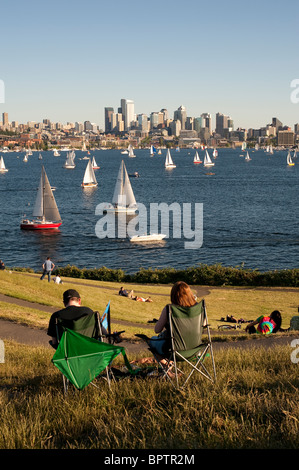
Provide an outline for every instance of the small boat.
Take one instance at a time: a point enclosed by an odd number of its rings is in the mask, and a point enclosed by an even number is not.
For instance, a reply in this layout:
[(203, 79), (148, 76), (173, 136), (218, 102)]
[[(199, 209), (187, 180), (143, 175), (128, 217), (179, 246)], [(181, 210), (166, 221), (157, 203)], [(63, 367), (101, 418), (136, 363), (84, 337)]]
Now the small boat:
[(218, 155), (218, 152), (216, 148), (214, 148), (213, 152), (213, 156), (215, 159)]
[(57, 157), (61, 155), (60, 154), (57, 149), (54, 149), (53, 154), (56, 158)]
[(138, 172), (134, 172), (134, 173), (129, 174), (129, 177), (140, 177), (139, 173)]
[(39, 155), (38, 159), (41, 160), (42, 160), (42, 156), (40, 152)]
[(203, 162), (201, 161), (197, 151), (196, 151), (193, 161), (194, 164), (199, 164)]
[(136, 157), (135, 153), (134, 155), (134, 150), (132, 145), (130, 144), (128, 148), (129, 157), (132, 158)]
[(125, 150), (120, 153), (122, 154), (126, 154), (130, 153), (126, 150)]
[(76, 165), (75, 165), (74, 161), (75, 157), (75, 152), (73, 151), (71, 151), (67, 153), (67, 157), (65, 162), (63, 166), (63, 168), (70, 169), (74, 169)]
[(0, 163), (0, 173), (5, 173), (9, 171), (5, 166), (5, 162), (4, 161), (3, 156), (1, 156)]
[(246, 152), (245, 161), (250, 161), (251, 159), (249, 155), (248, 151)]
[(150, 156), (154, 156), (156, 152), (156, 148), (152, 145), (151, 144), (150, 151)]
[(130, 238), (130, 242), (151, 242), (164, 240), (163, 239), (167, 236), (163, 234), (158, 234), (152, 233), (154, 234), (144, 235), (139, 235), (133, 236)]
[(87, 188), (96, 187), (98, 184), (95, 175), (90, 159), (89, 160), (89, 161), (86, 168), (82, 184), (81, 185), (82, 187)]
[(176, 168), (176, 166), (173, 162), (169, 148), (168, 147), (165, 163), (165, 168), (168, 169)]
[(23, 219), (20, 225), (20, 228), (26, 230), (39, 230), (58, 229), (62, 223), (59, 211), (47, 176), (44, 167), (42, 167), (41, 176), (34, 208), (33, 211), (34, 220)]
[(107, 213), (113, 212), (114, 213), (118, 213), (135, 214), (138, 208), (135, 197), (133, 191), (126, 168), (123, 159), (122, 161), (119, 170), (116, 183), (112, 200), (112, 204), (107, 207), (104, 212)]
[(208, 152), (206, 148), (204, 160), (204, 166), (207, 167), (213, 166), (216, 164), (212, 162)]
[(93, 157), (92, 162), (92, 167), (95, 171), (95, 169), (100, 169), (100, 168), (97, 164), (96, 159), (95, 161), (95, 157)]
[(29, 155), (27, 151), (26, 152), (26, 153), (23, 159), (24, 162), (28, 162), (28, 155)]
[(289, 150), (287, 157), (287, 162), (288, 166), (293, 166), (295, 165), (293, 161), (292, 162), (292, 158)]

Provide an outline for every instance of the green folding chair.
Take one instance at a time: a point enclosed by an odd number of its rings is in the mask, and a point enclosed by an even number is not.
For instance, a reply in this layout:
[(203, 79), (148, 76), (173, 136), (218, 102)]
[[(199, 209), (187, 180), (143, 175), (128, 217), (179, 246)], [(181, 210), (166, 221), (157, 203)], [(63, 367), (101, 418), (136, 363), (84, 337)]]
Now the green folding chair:
[[(147, 341), (150, 347), (149, 348), (162, 371), (164, 377), (168, 379), (176, 389), (183, 388), (189, 380), (192, 375), (197, 372), (215, 384), (216, 378), (216, 371), (206, 309), (204, 300), (192, 307), (184, 307), (169, 305), (168, 314), (169, 335), (168, 339), (170, 351), (160, 356), (153, 347), (155, 340)], [(210, 372), (205, 362), (210, 355), (212, 363), (212, 369)], [(207, 340), (203, 342), (202, 336), (205, 329), (207, 332)], [(187, 365), (188, 375), (182, 369), (181, 364)]]
[[(75, 320), (56, 319), (56, 330), (58, 342), (57, 350), (52, 359), (53, 364), (62, 372), (64, 392), (67, 393), (70, 381), (76, 388), (81, 390), (82, 386), (76, 386), (81, 383), (80, 375), (84, 375), (84, 371), (80, 373), (78, 367), (83, 367), (83, 362), (86, 368), (88, 363), (87, 374), (83, 382), (85, 385), (87, 376), (91, 378), (89, 382), (90, 384), (105, 368), (107, 381), (110, 388), (113, 376), (110, 365), (115, 357), (115, 349), (114, 343), (116, 335), (111, 333), (110, 323), (110, 313), (106, 318), (105, 313), (110, 312), (110, 304), (108, 304), (101, 320), (97, 311), (90, 315), (86, 315)], [(80, 346), (85, 347), (86, 340), (90, 340), (90, 347), (94, 352), (87, 355), (84, 360), (80, 359)], [(120, 353), (124, 354), (124, 348), (118, 347), (116, 356)], [(126, 365), (129, 369), (130, 367), (125, 354)], [(77, 363), (74, 370), (77, 374), (72, 373), (72, 368)], [(94, 364), (98, 361), (99, 367)], [(102, 319), (105, 326), (103, 330)], [(110, 357), (110, 361), (106, 360)]]
[[(63, 333), (56, 351), (52, 359), (53, 364), (60, 370), (63, 375), (65, 387), (64, 388), (66, 394), (67, 390), (66, 381), (72, 383), (76, 389), (83, 390), (87, 385), (91, 384), (97, 387), (92, 381), (97, 377), (106, 369), (108, 372), (108, 367), (115, 358), (121, 353), (124, 357), (125, 363), (129, 370), (131, 369), (124, 348), (122, 347), (102, 342), (66, 328)], [(110, 388), (110, 383), (109, 374), (107, 373), (108, 384)]]

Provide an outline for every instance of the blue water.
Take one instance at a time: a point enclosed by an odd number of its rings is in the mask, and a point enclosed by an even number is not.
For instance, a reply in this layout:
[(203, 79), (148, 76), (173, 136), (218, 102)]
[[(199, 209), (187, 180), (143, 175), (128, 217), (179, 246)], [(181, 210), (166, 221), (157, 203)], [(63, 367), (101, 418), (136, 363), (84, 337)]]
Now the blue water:
[[(177, 167), (170, 171), (164, 169), (165, 149), (162, 156), (149, 157), (149, 150), (135, 150), (136, 158), (132, 159), (116, 150), (101, 150), (92, 152), (101, 168), (95, 172), (99, 185), (93, 190), (82, 190), (81, 185), (87, 161), (83, 160), (84, 152), (76, 152), (76, 169), (68, 170), (62, 168), (66, 154), (62, 153), (60, 157), (54, 157), (52, 152), (42, 152), (43, 160), (38, 160), (38, 152), (34, 152), (27, 163), (22, 162), (24, 153), (13, 153), (3, 154), (8, 173), (0, 175), (1, 257), (7, 266), (20, 266), (40, 269), (45, 257), (50, 256), (57, 266), (73, 265), (89, 268), (105, 266), (109, 268), (120, 268), (129, 273), (138, 271), (141, 267), (148, 268), (174, 267), (178, 269), (194, 265), (220, 263), (226, 266), (235, 266), (243, 264), (245, 268), (264, 270), (298, 268), (299, 257), (298, 208), (298, 192), (299, 184), (298, 161), (292, 168), (286, 165), (286, 151), (278, 151), (269, 156), (262, 150), (250, 152), (252, 160), (246, 163), (240, 150), (220, 149), (213, 168), (207, 169), (200, 165), (193, 165), (194, 150), (186, 149), (171, 153)], [(185, 249), (186, 239), (169, 237), (163, 244), (140, 246), (130, 243), (128, 239), (99, 239), (95, 234), (95, 227), (100, 217), (95, 214), (95, 208), (99, 203), (111, 201), (121, 158), (125, 161), (128, 173), (139, 172), (141, 178), (130, 178), (137, 202), (142, 203), (148, 208), (151, 202), (180, 203), (203, 203), (203, 245), (197, 249)], [(58, 233), (27, 232), (20, 230), (20, 221), (24, 214), (31, 215), (36, 195), (42, 163), (44, 165), (51, 185), (57, 188), (54, 194), (63, 222)], [(202, 161), (205, 152), (199, 151)], [(215, 175), (207, 175), (210, 171)]]

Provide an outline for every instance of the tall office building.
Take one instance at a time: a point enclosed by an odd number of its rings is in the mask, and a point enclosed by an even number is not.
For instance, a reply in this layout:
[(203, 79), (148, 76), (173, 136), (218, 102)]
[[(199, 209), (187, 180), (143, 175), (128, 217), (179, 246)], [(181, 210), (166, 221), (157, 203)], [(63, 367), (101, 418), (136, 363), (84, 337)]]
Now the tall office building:
[(106, 107), (104, 108), (105, 114), (105, 133), (107, 133), (111, 132), (112, 128), (111, 120), (112, 116), (113, 112), (114, 114), (114, 109), (111, 107)]
[(186, 109), (182, 104), (174, 113), (174, 120), (179, 120), (181, 123), (181, 128), (183, 131), (186, 127), (186, 123), (187, 117)]
[(134, 101), (133, 100), (121, 99), (121, 110), (124, 120), (124, 122), (125, 130), (129, 130), (131, 126), (131, 124), (135, 119), (134, 105)]
[(2, 122), (3, 126), (7, 126), (8, 124), (8, 113), (4, 113), (6, 112), (2, 113)]

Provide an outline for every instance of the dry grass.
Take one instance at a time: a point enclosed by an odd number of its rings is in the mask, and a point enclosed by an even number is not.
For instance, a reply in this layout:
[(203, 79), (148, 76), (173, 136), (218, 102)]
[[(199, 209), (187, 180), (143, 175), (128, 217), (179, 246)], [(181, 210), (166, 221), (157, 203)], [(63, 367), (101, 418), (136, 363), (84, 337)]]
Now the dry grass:
[(65, 399), (60, 374), (50, 362), (52, 352), (44, 348), (33, 348), (6, 341), (6, 361), (0, 368), (0, 449), (177, 449), (286, 449), (297, 449), (299, 442), (299, 410), (298, 365), (290, 361), (290, 347), (277, 347), (266, 354), (263, 350), (255, 349), (247, 351), (229, 349), (215, 354), (218, 382), (214, 385), (200, 378), (193, 380), (184, 392), (174, 392), (167, 382), (156, 379), (123, 379), (112, 385), (111, 392), (104, 381), (100, 382), (100, 390), (90, 386), (81, 392), (70, 391)]

